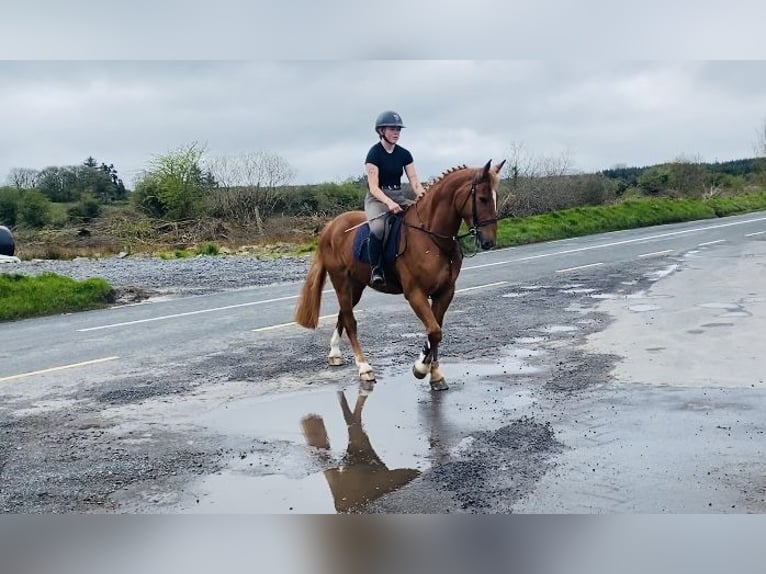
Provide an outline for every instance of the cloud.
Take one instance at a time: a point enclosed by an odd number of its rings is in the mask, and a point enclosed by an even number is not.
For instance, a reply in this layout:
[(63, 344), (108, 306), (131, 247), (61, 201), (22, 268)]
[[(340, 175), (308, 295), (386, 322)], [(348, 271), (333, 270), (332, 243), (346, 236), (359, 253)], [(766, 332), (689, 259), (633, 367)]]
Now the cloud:
[(554, 156), (566, 151), (575, 168), (592, 172), (615, 164), (646, 165), (685, 155), (711, 161), (752, 156), (755, 131), (766, 116), (766, 61), (676, 61), (417, 60), (237, 61), (0, 61), (0, 182), (13, 167), (42, 168), (49, 165), (73, 165), (89, 156), (114, 165), (129, 185), (152, 157), (195, 141), (205, 146), (210, 156), (265, 151), (283, 156), (298, 172), (297, 183), (314, 183), (360, 176), (365, 152), (376, 140), (373, 130), (374, 117), (383, 109), (396, 109), (407, 124), (400, 143), (413, 152), (421, 178), (427, 179), (458, 163), (480, 164), (491, 158), (499, 161), (512, 145), (521, 142), (530, 154)]

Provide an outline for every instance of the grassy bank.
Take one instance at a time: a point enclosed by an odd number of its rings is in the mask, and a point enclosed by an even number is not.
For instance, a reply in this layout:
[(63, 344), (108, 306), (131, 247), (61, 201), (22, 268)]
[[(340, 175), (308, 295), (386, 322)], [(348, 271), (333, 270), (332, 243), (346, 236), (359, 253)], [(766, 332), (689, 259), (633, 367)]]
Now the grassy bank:
[(498, 225), (498, 248), (522, 244), (554, 240), (599, 233), (671, 223), (707, 219), (762, 210), (766, 210), (766, 191), (727, 198), (697, 199), (671, 199), (667, 198), (627, 200), (617, 204), (575, 208), (523, 218), (501, 220)]
[(105, 307), (115, 299), (112, 287), (105, 280), (94, 278), (80, 281), (50, 273), (46, 273), (36, 276), (24, 276), (16, 274), (0, 274), (0, 321), (6, 321), (59, 313), (81, 311)]

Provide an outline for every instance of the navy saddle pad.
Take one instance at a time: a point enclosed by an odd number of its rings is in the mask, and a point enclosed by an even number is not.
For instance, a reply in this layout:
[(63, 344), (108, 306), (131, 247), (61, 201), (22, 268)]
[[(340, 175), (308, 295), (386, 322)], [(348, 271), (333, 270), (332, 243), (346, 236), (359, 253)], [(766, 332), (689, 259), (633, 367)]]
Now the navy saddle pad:
[[(403, 218), (402, 215), (387, 216), (386, 230), (384, 236), (384, 249), (383, 260), (386, 267), (392, 266), (396, 258)], [(358, 261), (369, 264), (369, 259), (367, 246), (369, 235), (369, 225), (363, 225), (356, 230), (353, 247), (354, 258)]]

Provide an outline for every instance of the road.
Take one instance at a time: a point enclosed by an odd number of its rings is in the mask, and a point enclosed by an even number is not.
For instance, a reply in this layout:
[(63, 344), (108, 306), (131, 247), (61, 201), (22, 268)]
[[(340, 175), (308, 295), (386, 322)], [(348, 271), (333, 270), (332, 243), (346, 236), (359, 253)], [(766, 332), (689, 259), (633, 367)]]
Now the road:
[[(367, 292), (358, 307), (361, 341), (380, 377), (372, 395), (358, 399), (353, 365), (333, 370), (323, 364), (337, 307), (327, 291), (318, 332), (303, 331), (290, 323), (299, 285), (283, 285), (148, 303), (1, 325), (0, 509), (13, 511), (220, 512), (718, 512), (761, 511), (764, 493), (762, 456), (763, 372), (758, 346), (764, 315), (764, 247), (766, 212), (717, 220), (661, 226), (493, 251), (466, 260), (446, 326), (443, 361), (452, 390), (435, 396), (408, 373), (424, 335), (403, 299)], [(300, 424), (309, 413), (329, 438), (323, 449), (308, 447)], [(364, 424), (347, 426), (339, 400), (344, 401)], [(378, 479), (374, 497), (363, 490)]]

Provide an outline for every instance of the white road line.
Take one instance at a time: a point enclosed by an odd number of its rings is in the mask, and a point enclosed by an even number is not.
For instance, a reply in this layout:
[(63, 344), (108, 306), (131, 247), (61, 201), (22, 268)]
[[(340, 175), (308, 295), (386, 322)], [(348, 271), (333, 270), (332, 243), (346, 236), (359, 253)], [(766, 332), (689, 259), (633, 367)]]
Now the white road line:
[(0, 378), (0, 382), (8, 381), (22, 378), (42, 374), (73, 368), (91, 365), (118, 359), (118, 356), (113, 356), (73, 364), (49, 368), (41, 370), (13, 375)]
[(526, 261), (554, 256), (581, 252), (627, 244), (647, 241), (691, 233), (703, 232), (710, 230), (757, 222), (766, 220), (766, 217), (754, 219), (708, 226), (703, 228), (699, 228), (670, 232), (649, 236), (619, 241), (547, 253), (540, 254), (521, 258), (463, 267), (463, 270), (476, 269)]
[[(289, 296), (249, 302), (187, 312), (165, 315), (137, 320), (80, 329), (76, 332), (87, 332), (138, 324), (169, 319), (225, 310), (258, 305), (295, 299), (299, 297), (298, 295)], [(325, 293), (332, 293), (331, 289), (322, 292)]]
[(562, 269), (556, 271), (556, 273), (563, 273), (572, 271), (577, 270), (604, 265), (605, 264), (601, 262), (597, 262), (597, 263), (588, 264), (579, 266)]
[(458, 289), (454, 293), (461, 293), (478, 289), (487, 288), (501, 285), (509, 283), (506, 281), (500, 281), (498, 282), (470, 287)]
[(716, 241), (712, 241), (700, 243), (698, 245), (699, 247), (704, 246), (716, 244), (725, 242), (727, 240), (714, 240)]
[[(294, 322), (285, 323), (268, 326), (255, 329), (251, 330), (254, 332), (260, 332), (298, 325)], [(330, 318), (337, 318), (338, 314), (336, 314), (321, 316), (319, 317), (319, 321), (321, 321)], [(356, 312), (358, 315), (359, 311)]]
[(755, 232), (747, 234), (745, 234), (746, 237), (750, 237), (766, 234), (766, 231), (758, 231), (760, 232)]
[(638, 255), (638, 258), (645, 258), (659, 256), (674, 252), (672, 251), (674, 250), (664, 250), (666, 251), (661, 251), (649, 253), (642, 254)]
[[(455, 293), (462, 293), (478, 289), (487, 288), (507, 284), (509, 283), (506, 281), (499, 281), (499, 282), (464, 288), (456, 290)], [(261, 332), (279, 329), (296, 325), (295, 321), (294, 322), (284, 323), (253, 329), (253, 332)], [(332, 314), (319, 317), (320, 321), (324, 319), (332, 318), (336, 318), (338, 314)], [(364, 309), (359, 309), (354, 311), (356, 315), (364, 313)]]

